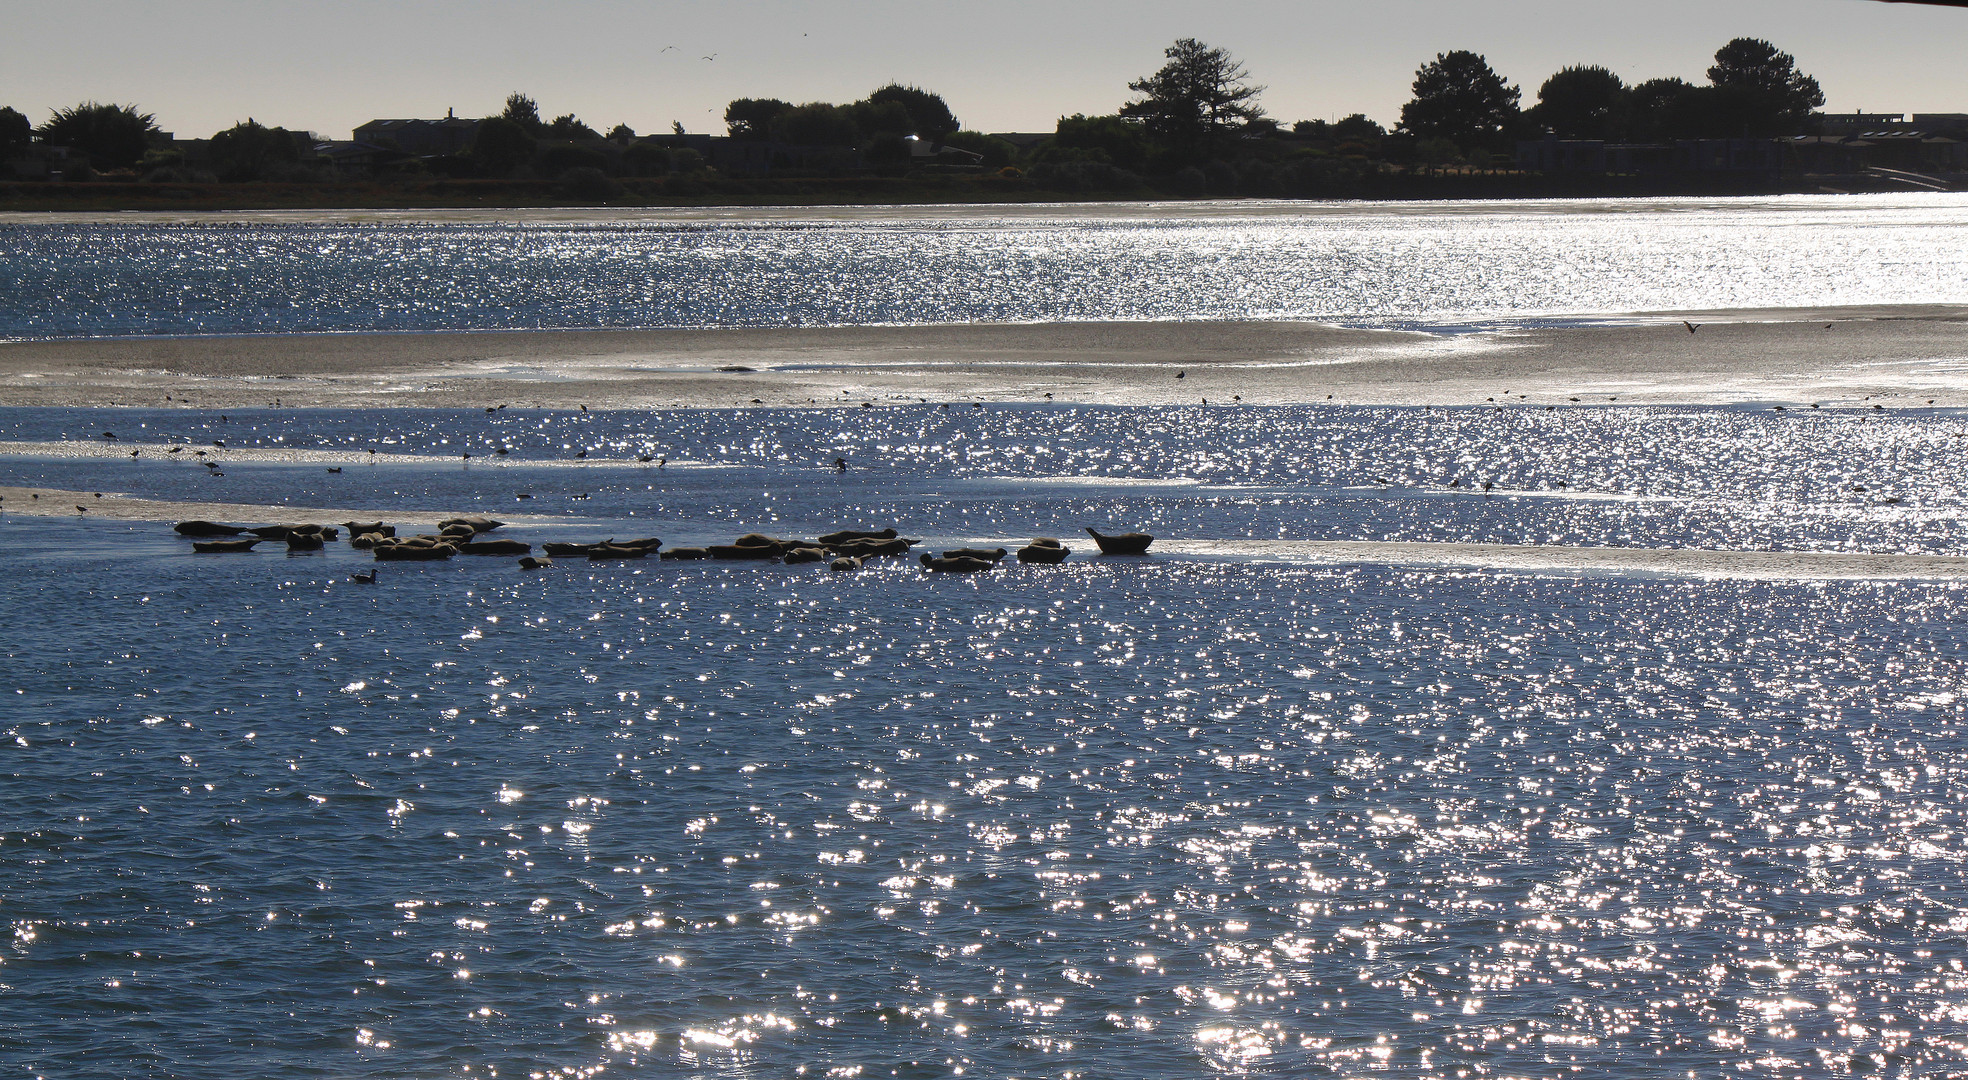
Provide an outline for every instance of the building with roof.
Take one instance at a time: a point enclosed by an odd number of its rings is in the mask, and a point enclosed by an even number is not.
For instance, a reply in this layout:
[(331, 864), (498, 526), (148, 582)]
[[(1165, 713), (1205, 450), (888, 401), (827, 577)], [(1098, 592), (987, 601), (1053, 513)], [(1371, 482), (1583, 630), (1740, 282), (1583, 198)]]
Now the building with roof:
[(447, 109), (447, 117), (437, 120), (413, 119), (373, 119), (353, 131), (353, 141), (379, 147), (393, 149), (418, 157), (446, 156), (468, 151), (474, 143), (481, 120), (456, 117), (453, 111)]

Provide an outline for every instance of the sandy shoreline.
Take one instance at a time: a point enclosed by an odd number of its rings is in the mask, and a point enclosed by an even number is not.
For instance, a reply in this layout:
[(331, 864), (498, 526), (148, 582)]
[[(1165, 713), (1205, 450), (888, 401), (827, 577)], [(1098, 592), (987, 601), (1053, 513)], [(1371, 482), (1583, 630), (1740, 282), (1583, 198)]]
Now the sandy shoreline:
[[(304, 523), (335, 524), (350, 520), (383, 521), (394, 523), (435, 523), (447, 517), (484, 514), (483, 506), (456, 510), (416, 510), (345, 507), (325, 507), (153, 499), (106, 491), (101, 493), (51, 488), (0, 485), (0, 517), (62, 518), (128, 522), (135, 521), (168, 522), (207, 520), (230, 524), (263, 525)], [(516, 526), (555, 525), (580, 526), (591, 519), (502, 513), (499, 520)]]
[(1968, 307), (1913, 307), (1686, 314), (1700, 330), (1688, 333), (1678, 314), (1634, 317), (1619, 324), (1497, 329), (1452, 334), (1346, 328), (1299, 322), (1167, 322), (262, 336), (0, 342), (0, 406), (353, 407), (712, 407), (968, 401), (1133, 404), (1257, 403), (1426, 404), (1713, 404), (1722, 403), (1968, 405)]

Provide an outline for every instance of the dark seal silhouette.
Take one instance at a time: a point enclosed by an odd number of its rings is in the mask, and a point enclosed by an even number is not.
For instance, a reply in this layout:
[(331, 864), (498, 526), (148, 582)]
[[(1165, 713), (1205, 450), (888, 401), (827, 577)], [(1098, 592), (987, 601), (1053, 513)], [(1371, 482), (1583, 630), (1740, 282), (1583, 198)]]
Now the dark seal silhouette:
[(258, 538), (250, 539), (194, 541), (193, 551), (203, 553), (247, 553), (252, 551), (254, 546), (264, 541)]
[(1071, 553), (1071, 549), (1067, 548), (1055, 541), (1050, 544), (1043, 544), (1036, 541), (1016, 551), (1017, 561), (1021, 563), (1038, 564), (1054, 564), (1064, 561)]
[(897, 530), (891, 527), (878, 530), (845, 529), (820, 535), (817, 539), (822, 546), (833, 546), (844, 542), (863, 539), (876, 540), (894, 539), (898, 535)]
[(970, 573), (988, 571), (996, 568), (998, 564), (992, 560), (963, 557), (951, 558), (939, 558), (924, 552), (920, 557), (921, 564), (930, 572), (947, 573)]
[(1092, 536), (1103, 555), (1144, 555), (1154, 538), (1146, 533), (1134, 532), (1112, 535), (1105, 535), (1088, 526), (1085, 531)]

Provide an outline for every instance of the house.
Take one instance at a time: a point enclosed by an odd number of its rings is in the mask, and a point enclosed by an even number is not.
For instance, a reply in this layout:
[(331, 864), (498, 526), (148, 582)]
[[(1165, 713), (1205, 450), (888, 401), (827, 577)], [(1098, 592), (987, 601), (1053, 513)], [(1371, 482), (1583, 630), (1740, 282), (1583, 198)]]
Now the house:
[(4, 172), (0, 174), (0, 179), (35, 181), (59, 181), (79, 165), (86, 165), (86, 158), (67, 147), (35, 143), (24, 147), (14, 156), (4, 161)]
[(382, 119), (372, 120), (353, 130), (352, 141), (378, 147), (395, 149), (417, 157), (446, 156), (468, 151), (474, 143), (481, 120), (456, 117), (453, 111), (447, 109), (447, 116), (440, 120), (408, 119)]
[(1675, 166), (1674, 145), (1609, 143), (1598, 140), (1566, 140), (1548, 134), (1544, 139), (1520, 141), (1516, 154), (1518, 168), (1527, 172), (1579, 174), (1654, 175), (1672, 171)]
[(313, 145), (313, 153), (339, 178), (368, 178), (412, 160), (414, 156), (399, 150), (358, 141), (322, 141)]
[(973, 170), (982, 168), (984, 154), (922, 139), (913, 134), (903, 138), (909, 149), (912, 165), (946, 169)]

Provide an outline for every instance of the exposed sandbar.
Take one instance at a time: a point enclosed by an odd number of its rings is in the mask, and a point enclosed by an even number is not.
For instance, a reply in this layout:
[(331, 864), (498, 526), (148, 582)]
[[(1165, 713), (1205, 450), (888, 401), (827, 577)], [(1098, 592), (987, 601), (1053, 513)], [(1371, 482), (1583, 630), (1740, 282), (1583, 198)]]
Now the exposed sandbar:
[(1782, 580), (1874, 579), (1968, 580), (1968, 558), (1958, 556), (1817, 551), (1739, 551), (1700, 549), (1554, 546), (1440, 542), (1172, 540), (1155, 542), (1155, 551), (1171, 554), (1210, 555), (1322, 565), (1358, 564), (1470, 568), (1524, 572), (1554, 571), (1641, 574), (1711, 578)]
[[(483, 506), (455, 511), (340, 507), (336, 508), (152, 499), (110, 492), (99, 493), (40, 487), (0, 486), (0, 516), (81, 518), (90, 520), (175, 522), (187, 520), (206, 520), (231, 524), (271, 525), (303, 523), (336, 524), (348, 520), (380, 520), (394, 524), (428, 521), (434, 523), (448, 517), (485, 514)], [(575, 518), (500, 513), (499, 520), (514, 525), (579, 524)]]
[(1615, 325), (1499, 328), (1470, 333), (1368, 330), (1298, 322), (1162, 322), (333, 335), (20, 341), (0, 343), (0, 405), (302, 407), (711, 407), (966, 401), (1137, 404), (1251, 403), (1454, 404), (1497, 402), (1556, 404), (1862, 403), (1968, 405), (1968, 307), (1911, 307), (1693, 314), (1694, 334), (1675, 316), (1637, 316)]
[[(1320, 565), (1373, 565), (1484, 569), (1517, 572), (1590, 572), (1716, 578), (1783, 580), (1867, 579), (1968, 580), (1968, 558), (1951, 556), (1809, 551), (1742, 551), (1418, 542), (1162, 539), (1153, 548), (1159, 555), (1222, 557), (1242, 560)], [(160, 500), (60, 489), (0, 486), (0, 515), (165, 522), (199, 519), (236, 524), (279, 524), (379, 519), (394, 524), (439, 520), (454, 515), (443, 511), (361, 508), (326, 508)], [(595, 523), (539, 515), (500, 515), (509, 525), (591, 527)], [(1078, 563), (1097, 558), (1089, 548), (1073, 557)], [(1000, 542), (987, 538), (969, 538), (980, 543)]]

